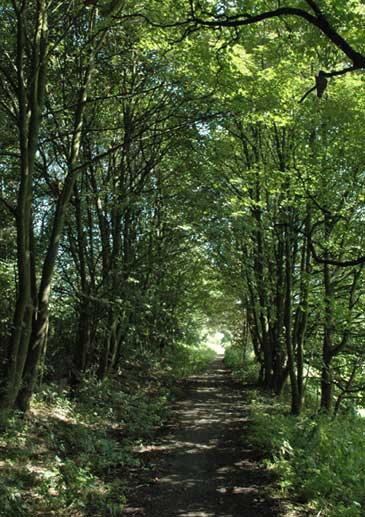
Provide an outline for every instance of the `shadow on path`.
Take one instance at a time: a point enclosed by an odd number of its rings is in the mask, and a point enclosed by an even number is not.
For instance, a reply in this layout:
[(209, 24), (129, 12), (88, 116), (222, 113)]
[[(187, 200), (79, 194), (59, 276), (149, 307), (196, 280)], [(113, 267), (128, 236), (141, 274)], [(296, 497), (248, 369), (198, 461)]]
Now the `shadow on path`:
[(122, 514), (123, 516), (172, 517), (263, 517), (280, 515), (274, 503), (266, 494), (265, 488), (273, 482), (271, 475), (258, 464), (259, 455), (258, 451), (244, 445), (242, 438), (248, 419), (246, 406), (241, 386), (232, 382), (229, 372), (224, 366), (221, 356), (210, 367), (206, 373), (192, 378), (185, 382), (183, 396), (174, 406), (173, 415), (174, 424), (158, 442), (140, 451), (142, 462), (146, 467), (145, 475), (139, 479), (139, 485), (132, 488), (128, 504)]

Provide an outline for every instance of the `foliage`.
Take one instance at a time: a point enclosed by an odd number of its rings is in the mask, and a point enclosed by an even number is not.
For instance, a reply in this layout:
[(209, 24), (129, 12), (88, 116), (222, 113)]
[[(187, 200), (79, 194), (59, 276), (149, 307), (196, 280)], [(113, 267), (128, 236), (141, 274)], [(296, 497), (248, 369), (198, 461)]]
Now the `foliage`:
[(198, 344), (194, 346), (190, 346), (179, 343), (170, 348), (166, 357), (167, 372), (169, 372), (169, 377), (173, 380), (177, 378), (182, 378), (202, 372), (215, 357), (215, 351), (203, 344)]
[(150, 440), (168, 415), (168, 404), (172, 399), (174, 383), (183, 376), (201, 371), (213, 357), (212, 353), (202, 347), (191, 348), (181, 345), (173, 350), (168, 360), (162, 364), (160, 360), (151, 355), (137, 365), (131, 363), (116, 376), (101, 381), (90, 375), (85, 377), (81, 385), (73, 392), (56, 384), (48, 384), (36, 396), (31, 415), (24, 421), (17, 415), (12, 419), (6, 432), (0, 436), (0, 461), (2, 472), (0, 487), (0, 516), (27, 515), (43, 512), (70, 515), (119, 515), (124, 505), (128, 470), (140, 467), (136, 451), (144, 440)]
[[(276, 400), (263, 391), (251, 388), (247, 395), (249, 402), (251, 421), (249, 437), (245, 436), (253, 446), (264, 451), (269, 460), (265, 460), (265, 464), (279, 474), (278, 484), (281, 494), (287, 495), (311, 511), (321, 512), (325, 515), (349, 517), (362, 516), (365, 503), (363, 488), (365, 481), (364, 472), (365, 420), (353, 411), (334, 419), (324, 415), (319, 415), (311, 411), (311, 405), (300, 418), (289, 415), (289, 404), (286, 395)], [(247, 361), (243, 363), (236, 350), (227, 349), (225, 359), (226, 363), (233, 370), (233, 374), (245, 383), (249, 382), (253, 371), (257, 371), (257, 366)]]
[(365, 503), (363, 486), (365, 482), (363, 466), (364, 462), (365, 428), (365, 421), (357, 416), (342, 416), (335, 420), (322, 416), (304, 415), (298, 419), (281, 413), (283, 408), (279, 405), (268, 407), (271, 402), (266, 398), (258, 396), (252, 400), (251, 407), (253, 419), (252, 439), (255, 445), (268, 451), (272, 458), (268, 464), (280, 473), (280, 489), (293, 493), (299, 502), (309, 504), (326, 515), (339, 516), (362, 516)]
[(259, 368), (256, 360), (253, 354), (244, 354), (242, 347), (237, 344), (226, 347), (224, 357), (224, 362), (232, 371), (233, 377), (246, 384), (257, 384), (259, 379)]
[[(42, 0), (17, 2), (6, 0), (0, 8), (0, 220), (0, 428), (10, 424), (6, 440), (27, 440), (40, 420), (39, 408), (50, 407), (51, 415), (63, 414), (66, 421), (52, 432), (58, 448), (64, 451), (51, 467), (25, 475), (41, 481), (38, 497), (52, 506), (52, 492), (57, 492), (64, 508), (79, 504), (101, 506), (103, 497), (117, 513), (120, 503), (105, 476), (132, 460), (129, 439), (151, 435), (162, 420), (172, 384), (180, 377), (200, 371), (212, 357), (212, 351), (199, 345), (205, 327), (222, 332), (232, 345), (226, 350), (226, 362), (245, 383), (260, 382), (269, 393), (290, 395), (292, 414), (321, 411), (342, 418), (346, 411), (364, 406), (365, 332), (364, 250), (365, 246), (364, 6), (360, 0), (257, 1), (88, 1)], [(105, 424), (108, 417), (123, 434), (122, 441), (109, 435)], [(9, 483), (9, 504), (18, 504), (20, 492)], [(30, 416), (23, 430), (16, 411)], [(327, 471), (325, 456), (322, 474), (335, 486)], [(325, 419), (320, 424), (325, 436), (330, 436)], [(155, 371), (147, 380), (138, 373)], [(67, 394), (57, 389), (69, 385)], [(302, 451), (301, 443), (290, 445)], [(329, 437), (328, 448), (336, 448)]]

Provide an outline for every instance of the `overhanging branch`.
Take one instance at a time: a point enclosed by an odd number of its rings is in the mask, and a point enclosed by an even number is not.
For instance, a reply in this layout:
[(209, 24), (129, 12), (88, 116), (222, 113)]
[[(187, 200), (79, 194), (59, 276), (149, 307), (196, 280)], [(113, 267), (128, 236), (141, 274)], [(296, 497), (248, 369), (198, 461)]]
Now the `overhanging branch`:
[(334, 259), (326, 258), (321, 257), (317, 255), (315, 248), (311, 239), (309, 237), (309, 242), (311, 250), (312, 255), (314, 259), (317, 263), (332, 265), (340, 267), (348, 267), (355, 266), (363, 264), (365, 264), (365, 256), (361, 256), (355, 259), (344, 261)]

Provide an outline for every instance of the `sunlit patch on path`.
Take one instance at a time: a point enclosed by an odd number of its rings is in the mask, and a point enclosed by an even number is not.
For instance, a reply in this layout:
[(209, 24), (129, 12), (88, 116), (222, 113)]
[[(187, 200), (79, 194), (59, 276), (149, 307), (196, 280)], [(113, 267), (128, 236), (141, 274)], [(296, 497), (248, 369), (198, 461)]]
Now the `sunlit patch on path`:
[(141, 447), (140, 455), (145, 466), (144, 474), (140, 474), (137, 486), (132, 487), (128, 505), (123, 515), (155, 517), (260, 517), (280, 515), (267, 494), (266, 488), (272, 481), (269, 473), (258, 464), (258, 452), (244, 444), (243, 435), (247, 426), (247, 410), (241, 386), (233, 383), (219, 356), (206, 373), (189, 379), (185, 384), (183, 397), (175, 405), (170, 430), (156, 443)]

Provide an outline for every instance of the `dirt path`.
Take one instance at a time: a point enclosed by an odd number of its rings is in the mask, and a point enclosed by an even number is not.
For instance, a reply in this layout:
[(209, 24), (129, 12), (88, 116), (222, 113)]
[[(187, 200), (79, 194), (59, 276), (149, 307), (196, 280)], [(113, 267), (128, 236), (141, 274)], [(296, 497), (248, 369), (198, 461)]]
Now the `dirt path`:
[(142, 461), (146, 467), (145, 474), (138, 479), (139, 486), (132, 487), (128, 505), (122, 515), (126, 516), (169, 517), (255, 517), (278, 516), (279, 512), (273, 503), (265, 493), (265, 488), (273, 482), (268, 472), (257, 464), (259, 453), (246, 445), (242, 436), (247, 425), (247, 410), (241, 387), (231, 381), (230, 375), (223, 365), (222, 358), (218, 358), (204, 375), (190, 378), (184, 385), (183, 397), (174, 405), (173, 423), (163, 436), (154, 444), (141, 450)]

